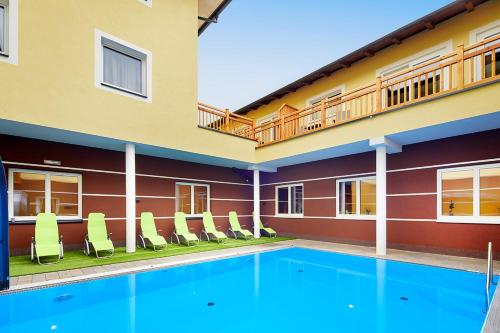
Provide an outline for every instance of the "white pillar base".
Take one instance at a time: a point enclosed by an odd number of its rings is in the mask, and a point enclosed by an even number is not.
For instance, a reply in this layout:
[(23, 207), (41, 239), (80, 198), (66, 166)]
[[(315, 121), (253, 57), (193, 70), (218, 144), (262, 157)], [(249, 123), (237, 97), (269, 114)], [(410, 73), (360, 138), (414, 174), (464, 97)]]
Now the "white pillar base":
[(135, 155), (135, 145), (131, 143), (127, 143), (125, 148), (126, 166), (126, 253), (136, 252), (136, 184)]

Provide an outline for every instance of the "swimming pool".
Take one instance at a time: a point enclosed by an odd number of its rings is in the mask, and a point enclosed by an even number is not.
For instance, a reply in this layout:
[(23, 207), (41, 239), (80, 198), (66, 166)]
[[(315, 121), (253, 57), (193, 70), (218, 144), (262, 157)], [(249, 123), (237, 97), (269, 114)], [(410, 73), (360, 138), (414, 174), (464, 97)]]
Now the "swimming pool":
[(290, 248), (233, 258), (72, 284), (0, 296), (0, 333), (62, 332), (110, 332), (276, 332), (480, 332), (485, 316), (483, 312), (485, 275), (476, 273), (298, 248)]

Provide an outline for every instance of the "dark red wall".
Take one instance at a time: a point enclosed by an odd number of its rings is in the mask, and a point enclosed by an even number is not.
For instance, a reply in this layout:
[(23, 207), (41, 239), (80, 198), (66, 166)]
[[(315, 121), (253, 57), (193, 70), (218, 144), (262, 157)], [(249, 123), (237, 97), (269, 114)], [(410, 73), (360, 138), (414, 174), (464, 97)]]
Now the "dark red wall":
[[(403, 152), (388, 156), (387, 191), (388, 195), (388, 247), (476, 256), (484, 255), (487, 241), (492, 241), (498, 257), (500, 254), (500, 225), (445, 223), (436, 223), (436, 177), (438, 169), (455, 166), (435, 166), (442, 164), (468, 162), (469, 166), (480, 160), (495, 159), (491, 163), (500, 162), (500, 130), (485, 132), (418, 144), (403, 146)], [(275, 173), (263, 173), (261, 177), (261, 207), (262, 219), (282, 234), (315, 239), (373, 245), (375, 241), (375, 221), (344, 220), (335, 218), (336, 204), (336, 179), (356, 174), (375, 173), (375, 152), (370, 152), (281, 168)], [(0, 135), (0, 153), (8, 168), (36, 169), (47, 159), (62, 161), (62, 167), (78, 168), (74, 170), (51, 169), (57, 171), (80, 173), (83, 179), (83, 218), (90, 212), (103, 211), (109, 219), (107, 225), (116, 242), (123, 243), (125, 238), (125, 198), (124, 153), (112, 151)], [(168, 238), (173, 230), (175, 181), (190, 181), (210, 184), (212, 212), (216, 223), (224, 231), (228, 225), (227, 215), (229, 210), (236, 210), (241, 217), (241, 222), (251, 228), (252, 190), (240, 172), (235, 172), (231, 169), (153, 157), (137, 156), (137, 212), (152, 211), (157, 218), (157, 225)], [(275, 183), (303, 182), (305, 195), (304, 218), (279, 218), (274, 216)], [(10, 225), (11, 249), (15, 252), (27, 251), (34, 232), (34, 225)], [(60, 230), (68, 247), (80, 247), (86, 232), (86, 220), (78, 223), (60, 223)], [(193, 219), (188, 222), (194, 232), (199, 233), (201, 226), (201, 219)], [(143, 196), (163, 196), (171, 198), (144, 198)], [(93, 170), (120, 172), (117, 174), (91, 171)], [(392, 196), (390, 194), (419, 194), (415, 195)], [(405, 168), (418, 168), (406, 171), (398, 170)], [(21, 163), (36, 164), (27, 167)]]
[[(112, 232), (113, 241), (123, 245), (125, 238), (125, 163), (124, 153), (113, 151), (0, 135), (0, 154), (6, 163), (6, 168), (38, 169), (82, 174), (83, 210), (83, 221), (75, 223), (59, 223), (60, 233), (64, 236), (65, 248), (80, 248), (86, 233), (86, 218), (90, 212), (102, 212), (106, 215), (108, 232)], [(216, 225), (226, 231), (229, 224), (227, 216), (230, 209), (239, 212), (241, 224), (251, 226), (252, 199), (253, 191), (244, 178), (230, 168), (226, 168), (138, 155), (136, 159), (137, 217), (144, 211), (151, 211), (157, 218), (157, 228), (162, 230), (164, 236), (169, 237), (173, 230), (173, 216), (175, 212), (175, 182), (179, 181), (209, 184), (211, 195), (211, 209)], [(34, 234), (34, 225), (10, 224), (10, 246), (13, 253), (23, 253), (29, 249), (31, 238)], [(61, 161), (64, 168), (78, 168), (75, 170), (40, 167), (36, 165), (43, 165), (43, 160), (54, 160)], [(201, 230), (201, 219), (190, 219), (188, 223), (193, 232), (198, 234)], [(146, 198), (141, 196), (169, 197), (171, 198)], [(121, 174), (105, 173), (101, 171), (121, 172)], [(82, 169), (99, 170), (100, 172), (80, 170)], [(171, 177), (173, 178), (161, 178), (157, 176)], [(35, 166), (22, 164), (34, 164)]]
[[(475, 256), (484, 256), (488, 241), (493, 241), (496, 255), (500, 257), (500, 225), (480, 224), (436, 223), (437, 185), (437, 170), (453, 166), (436, 166), (449, 163), (472, 162), (466, 165), (496, 163), (500, 162), (500, 129), (486, 132), (404, 146), (402, 153), (388, 155), (387, 194), (420, 194), (418, 195), (388, 196), (387, 201), (388, 233), (388, 247)], [(264, 200), (261, 205), (263, 220), (283, 234), (315, 239), (375, 245), (375, 221), (364, 221), (335, 219), (336, 199), (336, 177), (364, 173), (375, 173), (375, 152), (359, 154), (281, 168), (275, 173), (269, 173), (263, 176), (261, 193)], [(274, 217), (274, 195), (275, 185), (266, 185), (280, 182), (303, 182), (305, 196), (304, 218), (284, 218)], [(435, 167), (394, 172), (398, 169), (423, 167), (434, 166)], [(497, 159), (499, 160), (479, 163), (473, 161)], [(331, 197), (323, 199), (309, 199), (314, 197)]]

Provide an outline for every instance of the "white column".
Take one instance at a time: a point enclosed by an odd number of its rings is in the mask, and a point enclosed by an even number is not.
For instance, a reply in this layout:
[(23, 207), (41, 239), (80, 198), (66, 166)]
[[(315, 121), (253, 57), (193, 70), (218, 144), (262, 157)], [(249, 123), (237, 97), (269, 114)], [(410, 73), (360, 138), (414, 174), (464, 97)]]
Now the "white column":
[(260, 222), (259, 224), (260, 218), (260, 172), (258, 169), (254, 169), (253, 172), (253, 188), (254, 192), (253, 201), (254, 208), (253, 209), (253, 213), (254, 219), (253, 217), (254, 225), (254, 237), (256, 238), (260, 238)]
[(125, 148), (126, 166), (126, 252), (130, 253), (136, 251), (136, 185), (135, 178), (136, 180), (135, 161), (135, 145), (131, 143), (127, 143)]
[(378, 146), (376, 149), (376, 255), (386, 255), (386, 158), (387, 150), (386, 146)]

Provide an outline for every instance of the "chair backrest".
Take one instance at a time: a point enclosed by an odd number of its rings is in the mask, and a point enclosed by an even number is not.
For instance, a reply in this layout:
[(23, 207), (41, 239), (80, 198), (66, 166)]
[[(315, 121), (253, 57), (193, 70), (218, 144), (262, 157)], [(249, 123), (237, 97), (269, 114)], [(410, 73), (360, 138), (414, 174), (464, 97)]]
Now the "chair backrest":
[(264, 228), (264, 226), (261, 220), (259, 215), (257, 215), (254, 213), (253, 212), (254, 225), (257, 221), (259, 224), (259, 228), (262, 229)]
[(105, 221), (105, 214), (101, 213), (90, 213), (88, 216), (87, 234), (90, 241), (102, 241), (108, 239), (108, 235), (106, 226)]
[(203, 225), (206, 232), (211, 233), (217, 231), (215, 227), (215, 226), (211, 212), (204, 212), (203, 215)]
[(241, 228), (237, 215), (238, 214), (234, 211), (230, 211), (229, 214), (229, 221), (231, 228), (233, 231), (237, 231), (241, 230)]
[(41, 244), (53, 244), (59, 242), (59, 235), (56, 215), (53, 213), (39, 213), (36, 218), (35, 231), (35, 239), (36, 243)]
[(175, 227), (175, 232), (178, 234), (185, 234), (189, 233), (189, 230), (187, 225), (186, 216), (184, 212), (176, 212), (175, 215), (175, 219), (174, 223)]
[(154, 237), (158, 235), (153, 214), (150, 212), (142, 212), (141, 215), (140, 226), (141, 224), (141, 229), (143, 236), (147, 238), (150, 237)]

